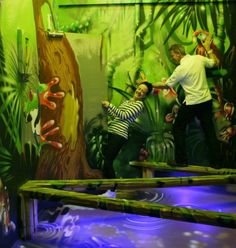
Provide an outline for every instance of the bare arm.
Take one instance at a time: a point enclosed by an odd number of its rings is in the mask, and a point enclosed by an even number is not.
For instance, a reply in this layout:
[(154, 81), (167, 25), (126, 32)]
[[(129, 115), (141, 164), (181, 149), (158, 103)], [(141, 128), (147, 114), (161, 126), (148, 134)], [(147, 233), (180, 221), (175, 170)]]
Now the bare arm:
[(143, 104), (142, 101), (135, 101), (135, 103), (133, 104), (129, 104), (129, 108), (120, 108), (122, 106), (127, 105), (127, 101), (120, 105), (120, 107), (117, 107), (112, 104), (108, 101), (104, 100), (106, 101), (102, 101), (102, 107), (107, 111), (110, 116), (117, 117), (123, 120), (124, 120), (132, 118), (136, 118), (141, 112), (143, 108)]
[(162, 79), (161, 82), (156, 82), (152, 84), (153, 88), (158, 89), (167, 89), (171, 88), (167, 85), (166, 84), (167, 79)]
[(158, 89), (169, 89), (170, 87), (164, 83), (162, 82), (157, 82), (152, 84), (153, 88)]

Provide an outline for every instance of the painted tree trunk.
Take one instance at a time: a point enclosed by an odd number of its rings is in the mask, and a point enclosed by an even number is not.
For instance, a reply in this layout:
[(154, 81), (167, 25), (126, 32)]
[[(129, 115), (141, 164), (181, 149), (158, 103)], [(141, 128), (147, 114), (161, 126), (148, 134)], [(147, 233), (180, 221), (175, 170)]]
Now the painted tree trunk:
[(43, 5), (49, 8), (52, 13), (50, 1), (44, 0), (33, 0), (33, 4), (36, 28), (38, 52), (39, 64), (39, 79), (41, 84), (46, 84), (48, 89), (41, 98), (41, 132), (45, 143), (42, 147), (38, 166), (36, 174), (36, 179), (64, 179), (87, 178), (101, 178), (100, 171), (91, 169), (87, 161), (85, 153), (85, 145), (83, 133), (83, 103), (81, 86), (78, 65), (71, 47), (65, 35), (58, 38), (49, 36), (46, 30), (46, 25), (43, 18), (41, 9)]

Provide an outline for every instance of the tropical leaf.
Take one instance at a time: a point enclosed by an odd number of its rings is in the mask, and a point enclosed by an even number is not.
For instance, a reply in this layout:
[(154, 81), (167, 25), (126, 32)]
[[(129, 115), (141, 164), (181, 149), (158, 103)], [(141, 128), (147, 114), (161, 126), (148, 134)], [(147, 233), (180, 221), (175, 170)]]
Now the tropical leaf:
[(114, 87), (109, 87), (114, 90), (120, 94), (127, 99), (131, 98), (133, 96), (131, 94), (121, 89)]
[(6, 74), (5, 69), (5, 63), (4, 50), (3, 48), (2, 35), (0, 31), (0, 75), (1, 77), (5, 75)]
[(179, 13), (180, 12), (176, 13), (176, 7), (175, 6), (173, 7), (172, 8), (167, 14), (164, 18), (162, 22), (161, 28), (162, 27), (163, 27), (168, 20), (170, 20), (170, 18), (172, 18), (171, 21), (173, 21), (175, 17), (179, 14)]
[(4, 147), (1, 146), (0, 149), (0, 161), (11, 161), (12, 157), (11, 153)]
[(144, 101), (145, 110), (146, 110), (148, 116), (148, 120), (149, 120), (152, 127), (153, 127), (157, 126), (156, 119), (154, 115), (154, 113), (153, 109), (149, 103), (148, 101)]
[(175, 23), (171, 28), (168, 35), (164, 41), (164, 44), (167, 42), (173, 33), (174, 31), (175, 33), (175, 30), (179, 27), (179, 23)]
[(195, 11), (193, 11), (190, 16), (190, 21), (192, 22), (190, 22), (192, 26), (193, 30), (196, 30), (197, 26), (197, 18), (195, 13), (193, 12)]
[(210, 13), (212, 21), (214, 28), (216, 34), (217, 32), (217, 21), (218, 5), (220, 4), (215, 3), (203, 4), (201, 0), (195, 0), (190, 3), (186, 0), (177, 0), (172, 4), (164, 4), (160, 9), (156, 8), (154, 12), (153, 18), (153, 22), (159, 18), (160, 16), (164, 16), (162, 21), (161, 26), (162, 27), (168, 23), (171, 25), (171, 28), (168, 35), (165, 40), (164, 45), (168, 40), (175, 32), (179, 28), (182, 26), (183, 30), (183, 34), (187, 37), (189, 33), (191, 26), (193, 30), (196, 30), (199, 25), (201, 29), (208, 30), (208, 18)]
[(209, 9), (211, 16), (212, 22), (214, 29), (214, 33), (218, 32), (217, 31), (217, 4), (215, 3), (210, 3), (209, 5)]
[[(0, 76), (1, 83), (0, 88), (0, 126), (2, 131), (0, 141), (0, 177), (5, 181), (9, 182), (14, 179), (14, 183), (18, 183), (22, 180), (28, 179), (32, 176), (35, 166), (37, 165), (38, 153), (37, 146), (26, 144), (22, 147), (21, 135), (23, 108), (23, 103), (28, 100), (28, 91), (39, 81), (35, 81), (29, 72), (28, 62), (26, 63), (23, 58), (19, 58), (16, 49), (12, 48), (10, 58), (8, 65), (8, 70), (5, 70)], [(24, 65), (22, 71), (20, 71), (19, 64), (19, 60)], [(0, 56), (4, 56), (3, 55), (0, 50)], [(34, 69), (32, 73), (36, 74)]]
[(160, 5), (156, 5), (156, 7), (154, 11), (153, 18), (153, 22), (155, 22), (160, 16), (164, 14), (164, 12), (168, 9), (166, 8), (170, 5), (165, 4), (159, 9), (161, 10), (158, 10), (159, 6)]
[(203, 30), (207, 30), (208, 28), (207, 21), (207, 17), (206, 10), (205, 6), (201, 4), (202, 5), (196, 5), (195, 8), (196, 13), (196, 17), (200, 25), (200, 26)]
[(5, 182), (7, 182), (13, 179), (12, 170), (11, 172), (12, 166), (12, 155), (5, 147), (1, 146), (0, 147), (0, 178), (4, 179)]
[(191, 17), (191, 15), (187, 15), (187, 19), (184, 23), (185, 28), (184, 26), (184, 32), (186, 36), (187, 37), (189, 33), (191, 25), (190, 19)]

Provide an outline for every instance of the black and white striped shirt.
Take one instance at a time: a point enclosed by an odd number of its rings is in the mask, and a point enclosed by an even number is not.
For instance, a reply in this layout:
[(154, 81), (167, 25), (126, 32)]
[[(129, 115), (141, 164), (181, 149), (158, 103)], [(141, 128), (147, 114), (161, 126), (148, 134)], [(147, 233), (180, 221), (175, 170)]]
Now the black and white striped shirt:
[(137, 100), (137, 101), (132, 100), (128, 100), (128, 101), (123, 102), (118, 108), (113, 105), (110, 103), (107, 109), (107, 111), (110, 116), (114, 118), (109, 124), (108, 127), (108, 132), (116, 134), (128, 139), (128, 129), (131, 123), (135, 121), (137, 117), (141, 114), (142, 111), (144, 106), (142, 101)]

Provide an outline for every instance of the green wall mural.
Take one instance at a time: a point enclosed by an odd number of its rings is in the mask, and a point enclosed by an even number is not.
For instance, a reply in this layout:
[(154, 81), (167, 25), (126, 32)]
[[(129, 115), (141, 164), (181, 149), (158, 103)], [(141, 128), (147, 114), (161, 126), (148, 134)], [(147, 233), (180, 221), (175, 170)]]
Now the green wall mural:
[[(235, 65), (234, 45), (235, 41), (231, 34), (232, 30), (228, 24), (233, 21), (233, 17), (224, 13), (234, 13), (235, 5), (230, 1), (203, 2), (199, 1), (174, 1), (152, 1), (146, 1), (141, 4), (131, 1), (122, 2), (121, 6), (117, 0), (113, 5), (106, 6), (106, 1), (95, 2), (91, 1), (71, 1), (67, 3), (59, 2), (56, 10), (59, 30), (82, 34), (98, 34), (102, 36), (103, 40), (102, 56), (101, 63), (105, 65), (108, 85), (108, 97), (116, 106), (125, 98), (129, 97), (136, 84), (137, 80), (145, 78), (153, 83), (168, 77), (174, 68), (168, 53), (168, 47), (175, 42), (185, 45), (188, 53), (204, 55), (200, 40), (210, 33), (214, 37), (212, 47), (217, 55), (221, 62), (220, 68), (208, 71), (208, 80), (214, 100), (215, 120), (218, 138), (221, 142), (222, 153), (225, 158), (225, 166), (233, 167), (235, 146), (234, 141), (235, 132), (234, 107), (235, 97), (233, 93), (234, 88), (232, 70)], [(173, 157), (173, 143), (171, 131), (171, 127), (179, 105), (184, 98), (181, 87), (177, 87), (171, 92), (164, 90), (150, 98), (146, 103), (146, 113), (134, 126), (134, 133), (140, 132), (146, 136), (145, 140), (140, 140), (140, 146), (147, 150), (149, 154), (148, 160), (165, 161)], [(188, 143), (192, 148), (189, 155), (193, 163), (207, 164), (204, 141), (198, 122), (193, 122), (188, 132)], [(127, 153), (124, 149), (117, 169), (132, 158), (123, 159)], [(134, 151), (132, 159), (138, 159), (138, 151)], [(128, 145), (137, 144), (137, 140)]]
[[(101, 100), (108, 99), (115, 105), (119, 105), (123, 100), (131, 97), (138, 82), (145, 79), (153, 83), (158, 82), (170, 75), (174, 68), (168, 53), (168, 47), (175, 42), (185, 46), (188, 53), (204, 55), (200, 40), (210, 33), (214, 36), (212, 46), (221, 62), (220, 68), (208, 71), (208, 80), (214, 100), (214, 117), (218, 138), (221, 143), (221, 150), (225, 168), (236, 168), (236, 124), (234, 108), (236, 100), (236, 85), (235, 78), (236, 58), (235, 54), (236, 38), (234, 26), (236, 15), (236, 4), (232, 1), (166, 1), (99, 1), (93, 0), (81, 1), (37, 0), (14, 1), (14, 9), (11, 1), (3, 0), (0, 4), (0, 165), (1, 190), (5, 189), (11, 197), (19, 186), (28, 179), (52, 179), (97, 178), (102, 177), (100, 171), (103, 165), (103, 148), (106, 143), (106, 118), (100, 107)], [(115, 162), (117, 177), (141, 177), (140, 170), (128, 165), (130, 160), (166, 161), (173, 158), (174, 145), (172, 131), (172, 125), (184, 96), (181, 87), (168, 90), (158, 90), (145, 101), (145, 112), (132, 127), (128, 143), (121, 151)], [(208, 165), (204, 140), (199, 124), (196, 120), (188, 128), (187, 142), (190, 149), (189, 157), (193, 163)]]

